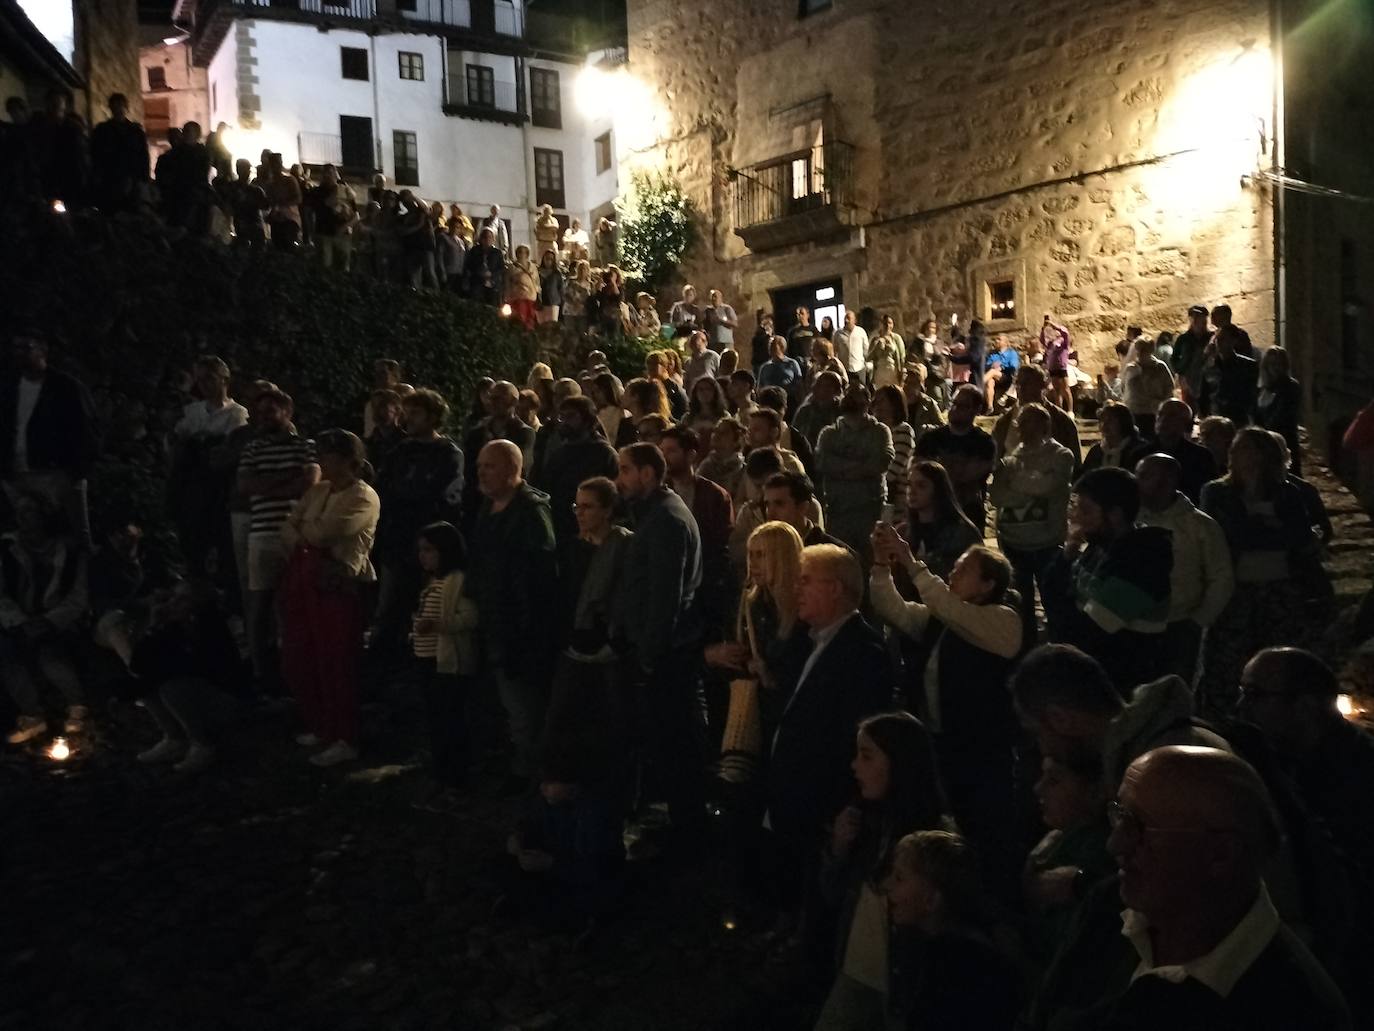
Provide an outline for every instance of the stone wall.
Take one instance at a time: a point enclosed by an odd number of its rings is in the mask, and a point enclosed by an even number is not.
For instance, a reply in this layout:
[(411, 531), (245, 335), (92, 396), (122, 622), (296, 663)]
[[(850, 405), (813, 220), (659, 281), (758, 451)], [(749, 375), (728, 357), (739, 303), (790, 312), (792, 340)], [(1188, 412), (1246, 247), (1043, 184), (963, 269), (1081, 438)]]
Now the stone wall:
[[(958, 5), (916, 0), (835, 0), (832, 10), (798, 20), (796, 0), (630, 0), (630, 71), (655, 86), (662, 109), (660, 142), (628, 157), (630, 164), (657, 165), (678, 176), (710, 222), (702, 245), (682, 274), (700, 286), (722, 286), (742, 311), (769, 306), (768, 290), (841, 275), (846, 306), (892, 311), (908, 334), (925, 317), (988, 316), (987, 282), (1014, 280), (1018, 318), (992, 323), (994, 330), (1032, 331), (1049, 311), (1076, 329), (1085, 366), (1096, 368), (1130, 322), (1152, 331), (1181, 329), (1188, 304), (1229, 302), (1259, 344), (1274, 341), (1273, 222), (1268, 187), (1242, 182), (1242, 173), (1269, 163), (1269, 31), (1265, 6), (1244, 0), (966, 0)], [(751, 253), (734, 232), (730, 171), (795, 150), (810, 124), (855, 147), (855, 229), (846, 240)]]
[(111, 93), (123, 92), (129, 100), (129, 117), (140, 122), (143, 118), (137, 10), (137, 0), (74, 0), (75, 47), (74, 66), (88, 83), (86, 103), (77, 102), (80, 113), (93, 125), (108, 118), (106, 100)]

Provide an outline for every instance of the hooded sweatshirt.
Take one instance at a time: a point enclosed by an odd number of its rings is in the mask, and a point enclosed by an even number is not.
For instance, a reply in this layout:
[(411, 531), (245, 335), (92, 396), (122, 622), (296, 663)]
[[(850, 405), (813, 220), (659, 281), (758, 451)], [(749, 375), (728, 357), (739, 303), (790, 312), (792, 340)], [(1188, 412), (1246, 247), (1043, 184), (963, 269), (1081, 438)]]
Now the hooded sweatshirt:
[(1003, 547), (1024, 551), (1052, 548), (1062, 543), (1067, 535), (1067, 510), (1075, 458), (1070, 450), (1051, 438), (1033, 447), (1020, 443), (1010, 455), (1001, 459), (993, 475), (990, 487), (990, 497), (997, 510), (998, 537)]

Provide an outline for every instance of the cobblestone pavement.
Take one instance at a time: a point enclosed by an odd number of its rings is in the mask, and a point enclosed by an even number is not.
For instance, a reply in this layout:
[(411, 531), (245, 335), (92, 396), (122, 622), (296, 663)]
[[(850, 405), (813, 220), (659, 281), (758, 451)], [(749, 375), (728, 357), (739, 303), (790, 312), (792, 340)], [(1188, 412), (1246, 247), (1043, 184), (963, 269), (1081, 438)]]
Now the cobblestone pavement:
[[(421, 719), (408, 694), (389, 689), (365, 707), (363, 761), (327, 772), (310, 767), (292, 741), (289, 713), (254, 713), (231, 729), (220, 765), (197, 779), (138, 765), (132, 754), (153, 741), (151, 721), (132, 705), (115, 705), (101, 715), (101, 741), (90, 753), (59, 765), (33, 751), (8, 749), (0, 760), (0, 1029), (405, 1029), (708, 1029), (759, 996), (778, 973), (767, 935), (727, 929), (719, 867), (689, 873), (661, 863), (635, 863), (628, 912), (583, 940), (491, 916), (498, 889), (490, 871), (516, 813), (516, 803), (496, 797), (503, 761), (495, 746), (483, 753), (481, 774), (461, 805), (446, 810), (425, 807), (433, 786), (421, 766)], [(1348, 492), (1323, 470), (1313, 468), (1338, 530), (1329, 563), (1345, 610), (1368, 588), (1373, 527)], [(493, 702), (486, 701), (478, 729), (488, 742), (499, 737)], [(1337, 618), (1328, 645), (1333, 659), (1347, 647)]]

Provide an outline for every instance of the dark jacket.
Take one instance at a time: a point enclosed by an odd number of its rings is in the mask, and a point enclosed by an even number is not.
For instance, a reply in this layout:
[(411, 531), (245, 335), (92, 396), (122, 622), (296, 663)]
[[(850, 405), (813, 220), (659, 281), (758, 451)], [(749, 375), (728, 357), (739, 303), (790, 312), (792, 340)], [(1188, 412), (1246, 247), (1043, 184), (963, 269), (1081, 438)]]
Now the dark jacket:
[[(1134, 473), (1136, 465), (1140, 460), (1154, 452), (1149, 443), (1137, 433), (1123, 442), (1119, 463), (1119, 467)], [(1092, 445), (1082, 463), (1082, 473), (1086, 473), (1102, 467), (1104, 463), (1104, 445), (1100, 442)]]
[(890, 668), (882, 635), (856, 613), (851, 615), (795, 688), (772, 741), (769, 778), (769, 822), (776, 833), (795, 848), (810, 849), (817, 845), (824, 823), (837, 812), (851, 793), (853, 781), (851, 767), (857, 723), (864, 717), (890, 708), (893, 702)]
[(470, 567), (464, 590), (477, 603), (483, 639), (500, 650), (505, 667), (535, 676), (545, 669), (557, 634), (549, 609), (555, 583), (555, 544), (547, 495), (524, 482), (503, 511), (493, 513), (490, 499), (484, 500), (477, 518), (470, 548)]
[[(27, 425), (27, 464), (30, 472), (63, 471), (75, 479), (85, 478), (98, 452), (90, 395), (82, 383), (67, 374), (50, 369), (45, 374), (36, 405)], [(15, 442), (19, 377), (11, 374), (0, 387), (0, 476), (10, 480), (14, 476)]]
[(1248, 510), (1241, 490), (1224, 479), (1207, 485), (1203, 492), (1201, 510), (1218, 522), (1226, 538), (1234, 561), (1249, 551), (1282, 551), (1297, 559), (1315, 554), (1318, 543), (1303, 495), (1292, 482), (1285, 481), (1271, 499), (1274, 509), (1274, 520), (1253, 514)]
[(1171, 456), (1179, 462), (1181, 468), (1179, 489), (1196, 505), (1200, 500), (1203, 486), (1217, 477), (1218, 473), (1214, 457), (1207, 448), (1187, 438), (1181, 438), (1177, 443), (1170, 445), (1158, 440), (1153, 442), (1153, 450)]
[(142, 125), (127, 119), (118, 121), (111, 119), (96, 126), (91, 134), (90, 145), (94, 189), (97, 202), (107, 211), (125, 210), (136, 200), (135, 191), (139, 183), (147, 182), (149, 175), (149, 156), (146, 137)]
[(464, 463), (463, 453), (451, 439), (442, 436), (433, 440), (404, 439), (392, 451), (378, 470), (374, 485), (381, 502), (381, 512), (376, 531), (374, 554), (380, 561), (411, 563), (414, 559), (417, 535), (429, 523), (442, 520), (458, 524), (461, 509)]
[(1301, 389), (1297, 380), (1290, 377), (1277, 383), (1264, 386), (1258, 393), (1255, 410), (1255, 421), (1258, 426), (1280, 434), (1287, 444), (1291, 454), (1291, 471), (1301, 476), (1301, 449), (1299, 435), (1299, 424), (1301, 405)]
[(1235, 352), (1230, 358), (1215, 357), (1203, 370), (1202, 389), (1199, 406), (1201, 416), (1221, 415), (1231, 419), (1238, 428), (1247, 425), (1254, 418), (1258, 386), (1257, 361)]
[(616, 478), (618, 470), (617, 452), (602, 438), (588, 433), (583, 439), (549, 441), (557, 447), (549, 451), (546, 460), (536, 465), (536, 485), (549, 494), (552, 509), (554, 530), (559, 542), (577, 537), (578, 530), (573, 507), (578, 486), (587, 479), (594, 477)]
[(960, 1029), (1009, 1029), (1020, 1007), (1022, 979), (1015, 965), (989, 942), (967, 934), (945, 933), (929, 938), (914, 932), (900, 932), (894, 936), (890, 949), (889, 1009), (906, 1018), (905, 1026), (917, 1031), (954, 1031)]
[(505, 261), (501, 251), (494, 247), (483, 247), (478, 244), (470, 248), (464, 260), (463, 275), (465, 293), (468, 298), (485, 303), (498, 303), (504, 295), (505, 279)]
[(681, 497), (662, 485), (645, 498), (630, 505), (634, 533), (627, 558), (620, 604), (619, 624), (642, 669), (651, 670), (669, 656), (673, 650), (698, 643), (701, 631), (694, 600), (702, 581), (702, 548), (698, 526)]

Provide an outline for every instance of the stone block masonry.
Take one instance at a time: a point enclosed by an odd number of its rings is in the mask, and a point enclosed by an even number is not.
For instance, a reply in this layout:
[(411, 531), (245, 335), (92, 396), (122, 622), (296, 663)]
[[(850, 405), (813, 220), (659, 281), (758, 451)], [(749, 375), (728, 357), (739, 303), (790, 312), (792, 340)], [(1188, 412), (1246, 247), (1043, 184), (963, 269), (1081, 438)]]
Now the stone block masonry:
[[(627, 159), (676, 174), (708, 220), (701, 245), (681, 272), (700, 287), (720, 286), (742, 310), (770, 306), (769, 290), (840, 276), (846, 305), (891, 311), (907, 334), (925, 317), (989, 317), (990, 282), (1013, 282), (1017, 317), (989, 323), (993, 331), (1030, 332), (1051, 312), (1074, 329), (1084, 366), (1095, 372), (1129, 323), (1154, 331), (1181, 329), (1188, 304), (1229, 302), (1260, 345), (1274, 340), (1273, 216), (1267, 187), (1242, 184), (1242, 174), (1267, 165), (1269, 29), (1265, 7), (1240, 0), (968, 0), (958, 5), (917, 0), (839, 0), (826, 12), (799, 19), (795, 0), (630, 0), (630, 70), (655, 88), (665, 111), (660, 141)], [(734, 230), (730, 172), (813, 146), (817, 138), (842, 140), (855, 147), (849, 238), (750, 253)]]
[(143, 116), (137, 13), (137, 0), (77, 0), (74, 6), (75, 51), (73, 65), (86, 80), (88, 97), (85, 104), (78, 101), (76, 109), (92, 126), (108, 118), (107, 98), (111, 93), (122, 92), (128, 97), (130, 118), (141, 121)]

